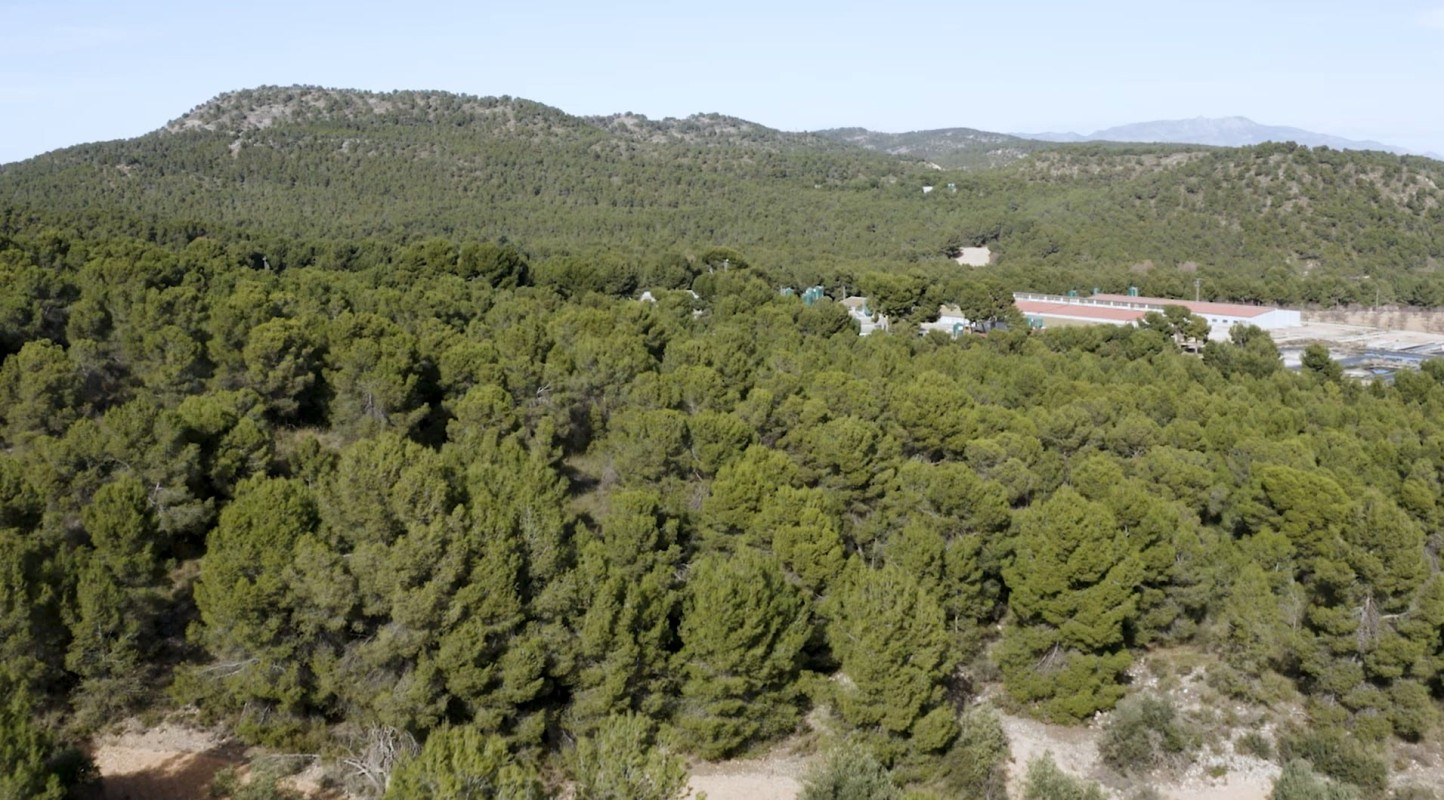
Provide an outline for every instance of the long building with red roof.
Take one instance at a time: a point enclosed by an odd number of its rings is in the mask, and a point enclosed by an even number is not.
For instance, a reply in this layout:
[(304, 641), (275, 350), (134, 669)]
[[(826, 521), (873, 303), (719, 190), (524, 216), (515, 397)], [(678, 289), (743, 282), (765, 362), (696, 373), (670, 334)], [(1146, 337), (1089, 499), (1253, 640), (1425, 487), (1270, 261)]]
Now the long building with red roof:
[(1168, 305), (1182, 306), (1209, 322), (1211, 339), (1226, 339), (1235, 324), (1251, 324), (1268, 331), (1302, 325), (1299, 310), (1256, 305), (1210, 302), (1100, 293), (1085, 297), (1014, 293), (1015, 304), (1034, 327), (1047, 327), (1051, 325), (1104, 324), (1126, 325), (1136, 324), (1149, 312), (1160, 312)]

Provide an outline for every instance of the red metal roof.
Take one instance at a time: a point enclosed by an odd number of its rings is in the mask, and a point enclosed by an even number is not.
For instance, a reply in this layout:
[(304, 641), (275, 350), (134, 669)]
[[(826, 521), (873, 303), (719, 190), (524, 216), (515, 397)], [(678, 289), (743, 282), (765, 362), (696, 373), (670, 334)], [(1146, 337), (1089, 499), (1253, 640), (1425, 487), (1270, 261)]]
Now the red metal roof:
[(1148, 313), (1148, 309), (1113, 308), (1101, 306), (1028, 300), (1015, 300), (1015, 306), (1024, 314), (1037, 314), (1115, 322), (1135, 322)]
[(1186, 307), (1193, 313), (1229, 317), (1252, 318), (1277, 309), (1273, 307), (1241, 304), (1192, 301), (1151, 297), (1141, 297), (1113, 294), (1095, 294), (1086, 299), (1102, 301), (1134, 303), (1153, 305), (1178, 305)]

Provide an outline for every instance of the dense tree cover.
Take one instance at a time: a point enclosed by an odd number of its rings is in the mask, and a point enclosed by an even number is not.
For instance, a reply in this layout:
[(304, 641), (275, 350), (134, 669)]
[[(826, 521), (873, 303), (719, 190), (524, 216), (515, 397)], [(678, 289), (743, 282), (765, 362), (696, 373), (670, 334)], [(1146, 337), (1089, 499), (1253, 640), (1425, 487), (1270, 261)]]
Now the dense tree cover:
[[(682, 752), (709, 759), (746, 752), (794, 731), (818, 710), (870, 758), (814, 782), (818, 796), (843, 796), (852, 784), (999, 797), (997, 765), (1007, 751), (996, 721), (964, 707), (977, 677), (996, 674), (1020, 710), (1059, 721), (1083, 720), (1122, 698), (1130, 665), (1153, 648), (1187, 645), (1217, 654), (1216, 686), (1250, 700), (1293, 686), (1326, 736), (1297, 739), (1290, 757), (1359, 767), (1340, 779), (1377, 785), (1376, 751), (1393, 738), (1423, 740), (1436, 731), (1444, 688), (1444, 578), (1441, 573), (1444, 370), (1432, 363), (1390, 386), (1345, 382), (1313, 354), (1308, 370), (1286, 372), (1267, 334), (1244, 326), (1195, 355), (1181, 349), (1189, 320), (1162, 314), (1147, 326), (919, 337), (904, 329), (861, 338), (838, 303), (780, 295), (786, 271), (749, 252), (721, 248), (640, 267), (617, 252), (539, 259), (512, 245), (443, 239), (356, 246), (358, 253), (275, 264), (225, 236), (155, 241), (99, 231), (81, 235), (12, 217), (1, 239), (0, 388), (0, 655), (6, 689), (0, 756), (27, 792), (56, 792), (65, 779), (52, 756), (66, 743), (135, 710), (191, 702), (249, 741), (340, 758), (379, 796), (528, 796), (570, 780), (580, 797), (675, 797)], [(903, 273), (862, 275), (912, 310), (936, 301), (1002, 309), (996, 280)]]
[[(721, 242), (769, 265), (782, 285), (855, 288), (866, 272), (920, 269), (940, 275), (959, 270), (946, 256), (967, 245), (988, 245), (998, 257), (992, 270), (1010, 290), (1051, 291), (1140, 288), (1150, 296), (1193, 297), (1197, 279), (1206, 298), (1322, 305), (1381, 302), (1433, 306), (1444, 304), (1444, 189), (1440, 163), (1428, 159), (1280, 144), (1228, 149), (1163, 146), (1051, 145), (1001, 169), (959, 173), (809, 134), (788, 134), (717, 114), (654, 122), (630, 115), (588, 120), (528, 101), (419, 92), (373, 94), (294, 87), (260, 89), (221, 96), (151, 135), (132, 140), (79, 146), (0, 168), (0, 234), (37, 215), (48, 222), (181, 244), (206, 235), (255, 266), (373, 266), (380, 254), (404, 245), (407, 264), (500, 283), (521, 280), (515, 261), (485, 247), (438, 247), (434, 237), (525, 241), (543, 283), (615, 293), (634, 282), (679, 287), (687, 280), (676, 253), (713, 269), (705, 254)], [(0, 262), (0, 278), (30, 286), (28, 298), (0, 315), (39, 322), (60, 301), (44, 280)], [(147, 330), (148, 346), (181, 355), (172, 330)]]
[(855, 127), (818, 130), (817, 135), (873, 150), (923, 159), (946, 168), (976, 170), (1008, 165), (1024, 158), (1033, 152), (1056, 149), (1057, 145), (1045, 141), (967, 128), (953, 128), (897, 133), (885, 133)]

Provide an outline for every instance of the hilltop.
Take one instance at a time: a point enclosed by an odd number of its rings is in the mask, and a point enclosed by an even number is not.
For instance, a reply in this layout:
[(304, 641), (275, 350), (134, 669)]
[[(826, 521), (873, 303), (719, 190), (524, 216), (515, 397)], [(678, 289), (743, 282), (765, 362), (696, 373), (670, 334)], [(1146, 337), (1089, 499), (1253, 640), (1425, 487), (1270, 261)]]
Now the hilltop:
[(1048, 148), (1049, 144), (1009, 135), (968, 128), (955, 128), (897, 133), (884, 133), (854, 127), (817, 131), (819, 136), (895, 155), (919, 158), (944, 168), (965, 169), (983, 169), (1004, 166), (1025, 158), (1028, 154)]

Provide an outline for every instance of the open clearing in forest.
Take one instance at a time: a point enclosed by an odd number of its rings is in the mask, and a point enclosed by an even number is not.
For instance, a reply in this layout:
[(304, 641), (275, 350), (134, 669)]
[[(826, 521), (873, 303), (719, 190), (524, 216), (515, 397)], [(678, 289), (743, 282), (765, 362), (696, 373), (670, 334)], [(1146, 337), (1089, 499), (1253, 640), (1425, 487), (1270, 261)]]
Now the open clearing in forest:
[(802, 779), (812, 762), (811, 758), (792, 752), (785, 745), (760, 758), (695, 765), (689, 783), (689, 800), (704, 792), (709, 800), (794, 800), (801, 793)]
[(118, 732), (99, 738), (95, 744), (93, 756), (101, 776), (104, 800), (192, 800), (206, 797), (209, 784), (219, 770), (244, 763), (244, 749), (226, 742), (217, 734), (168, 722), (148, 729), (132, 719)]

